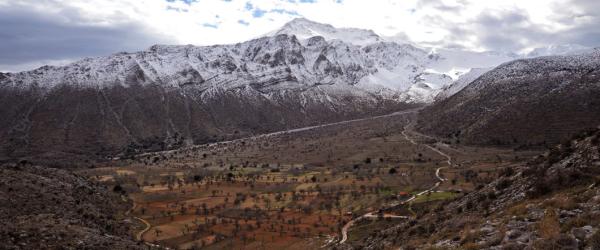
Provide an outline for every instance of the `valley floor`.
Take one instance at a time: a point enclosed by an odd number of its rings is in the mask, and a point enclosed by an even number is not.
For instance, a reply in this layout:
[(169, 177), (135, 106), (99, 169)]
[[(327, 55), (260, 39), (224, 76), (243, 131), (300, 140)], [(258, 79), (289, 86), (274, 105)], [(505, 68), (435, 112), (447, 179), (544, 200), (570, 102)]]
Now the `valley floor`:
[[(511, 149), (470, 147), (456, 144), (447, 145), (413, 131), (410, 126), (415, 114), (409, 111), (389, 115), (293, 130), (231, 141), (197, 146), (186, 149), (141, 155), (135, 158), (117, 160), (107, 167), (80, 171), (85, 175), (110, 186), (123, 188), (136, 205), (130, 213), (141, 221), (139, 231), (131, 232), (145, 242), (173, 248), (191, 249), (197, 247), (206, 247), (210, 249), (234, 248), (255, 249), (300, 249), (352, 245), (383, 224), (416, 216), (423, 207), (460, 196), (492, 181), (499, 169), (520, 164), (522, 160), (540, 153), (532, 151), (515, 151)], [(374, 224), (354, 223), (365, 219), (379, 221)]]

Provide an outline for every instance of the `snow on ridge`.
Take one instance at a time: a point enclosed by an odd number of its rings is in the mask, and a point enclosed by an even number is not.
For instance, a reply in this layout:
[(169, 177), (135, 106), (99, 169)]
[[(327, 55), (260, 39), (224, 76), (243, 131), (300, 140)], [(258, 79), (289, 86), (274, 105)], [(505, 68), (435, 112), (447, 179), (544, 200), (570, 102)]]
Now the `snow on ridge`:
[(464, 88), (465, 94), (470, 96), (477, 95), (480, 90), (486, 87), (490, 84), (507, 84), (511, 81), (501, 81), (504, 79), (515, 77), (521, 77), (527, 75), (560, 74), (569, 74), (569, 72), (592, 71), (600, 67), (600, 48), (590, 49), (580, 53), (576, 53), (569, 55), (557, 55), (520, 59), (505, 63), (482, 75)]
[[(497, 67), (504, 69), (494, 73), (500, 77), (507, 77), (510, 73), (518, 70), (525, 65), (521, 64), (525, 60), (531, 58), (541, 58), (553, 63), (565, 63), (564, 57), (571, 56), (570, 60), (565, 60), (580, 66), (580, 61), (600, 53), (600, 49), (593, 49), (579, 45), (573, 45), (568, 44), (564, 45), (552, 45), (545, 47), (535, 49), (531, 52), (523, 55), (489, 52), (469, 52), (456, 54), (456, 51), (447, 50), (439, 52), (440, 57), (449, 58), (455, 62), (444, 65), (439, 63), (434, 66), (430, 66), (442, 71), (444, 67), (453, 65), (452, 71), (458, 67), (460, 73), (455, 74), (459, 77), (453, 83), (445, 87), (436, 95), (435, 100), (441, 100), (449, 97), (459, 92), (485, 73)], [(468, 63), (460, 63), (461, 59)], [(442, 73), (435, 70), (430, 70), (435, 72)], [(470, 67), (471, 69), (463, 70)]]
[(281, 28), (266, 34), (268, 36), (272, 36), (282, 34), (294, 35), (301, 40), (305, 40), (317, 36), (325, 37), (325, 40), (340, 40), (348, 43), (362, 46), (385, 41), (385, 40), (371, 30), (360, 29), (356, 28), (337, 28), (331, 25), (316, 22), (303, 18), (296, 18), (286, 24)]
[(531, 51), (524, 56), (528, 58), (544, 56), (559, 55), (573, 55), (587, 52), (592, 48), (576, 44), (553, 44), (548, 46), (536, 48)]
[[(347, 88), (347, 93), (353, 93), (368, 97), (378, 96), (396, 100), (414, 84), (415, 79), (425, 68), (421, 66), (427, 62), (427, 53), (412, 46), (386, 42), (382, 42), (361, 46), (339, 40), (326, 41), (314, 38), (302, 43), (294, 36), (280, 34), (273, 37), (267, 37), (236, 44), (208, 46), (176, 45), (155, 45), (146, 50), (133, 53), (119, 53), (108, 56), (88, 58), (60, 67), (43, 67), (32, 71), (9, 74), (1, 81), (4, 86), (8, 81), (12, 86), (25, 88), (33, 84), (38, 84), (43, 88), (49, 89), (62, 84), (68, 84), (73, 86), (101, 88), (117, 85), (128, 86), (132, 84), (157, 84), (165, 87), (176, 88), (193, 87), (205, 91), (212, 88), (231, 89), (250, 85), (268, 92), (290, 89), (304, 89), (322, 85), (334, 85), (338, 88)], [(381, 84), (379, 75), (387, 71), (390, 75), (389, 84), (375, 87), (358, 84), (370, 77), (376, 80), (371, 84)], [(424, 102), (417, 96), (404, 98), (416, 102)], [(334, 88), (325, 88), (332, 92)]]
[(69, 84), (73, 86), (101, 88), (114, 85), (155, 84), (171, 88), (194, 88), (204, 91), (207, 95), (238, 88), (255, 88), (266, 97), (277, 91), (306, 91), (314, 88), (330, 92), (329, 96), (353, 94), (365, 98), (379, 97), (399, 101), (426, 103), (432, 102), (440, 92), (450, 96), (474, 80), (473, 76), (484, 73), (475, 67), (491, 68), (520, 57), (513, 54), (492, 52), (476, 52), (453, 49), (440, 49), (429, 51), (410, 44), (387, 41), (370, 30), (351, 28), (338, 28), (304, 19), (295, 19), (267, 36), (235, 44), (204, 46), (182, 45), (155, 45), (143, 51), (131, 53), (119, 53), (108, 56), (88, 58), (60, 67), (45, 66), (31, 71), (0, 75), (0, 86), (24, 88), (34, 84), (47, 89), (63, 84)]
[(455, 81), (451, 84), (445, 87), (435, 96), (435, 100), (442, 100), (447, 98), (457, 93), (463, 89), (472, 82), (474, 81), (482, 75), (494, 68), (472, 68), (469, 72), (463, 74)]

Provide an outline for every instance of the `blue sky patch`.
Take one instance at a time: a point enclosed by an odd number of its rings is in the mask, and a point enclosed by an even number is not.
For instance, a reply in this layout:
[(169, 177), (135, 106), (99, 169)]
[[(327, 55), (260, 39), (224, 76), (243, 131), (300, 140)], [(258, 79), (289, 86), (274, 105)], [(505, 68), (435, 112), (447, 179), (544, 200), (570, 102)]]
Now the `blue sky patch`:
[(264, 10), (262, 10), (258, 8), (257, 8), (252, 12), (252, 16), (255, 18), (259, 18), (263, 16), (267, 12)]
[(239, 21), (238, 19), (238, 23), (243, 25), (248, 26), (249, 24), (250, 23), (244, 20), (240, 19)]

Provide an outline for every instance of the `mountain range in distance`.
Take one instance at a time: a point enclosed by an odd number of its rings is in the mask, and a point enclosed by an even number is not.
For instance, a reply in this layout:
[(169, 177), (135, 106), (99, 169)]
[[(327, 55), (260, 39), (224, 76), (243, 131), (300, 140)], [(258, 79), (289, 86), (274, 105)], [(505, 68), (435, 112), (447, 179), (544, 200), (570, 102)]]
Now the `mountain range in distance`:
[[(0, 115), (7, 118), (0, 121), (0, 147), (4, 160), (23, 157), (44, 159), (58, 162), (66, 158), (79, 158), (86, 162), (91, 154), (99, 159), (148, 151), (163, 150), (248, 136), (257, 134), (383, 114), (443, 101), (457, 93), (483, 75), (503, 77), (493, 68), (504, 63), (536, 56), (584, 54), (595, 53), (593, 49), (572, 45), (562, 45), (536, 49), (525, 55), (506, 53), (424, 48), (412, 44), (398, 43), (367, 30), (335, 27), (299, 18), (260, 38), (236, 44), (205, 46), (179, 45), (156, 45), (144, 51), (84, 59), (62, 67), (48, 66), (30, 71), (0, 74)], [(445, 127), (443, 122), (432, 122), (422, 127), (428, 130)], [(440, 136), (450, 131), (439, 131)]]

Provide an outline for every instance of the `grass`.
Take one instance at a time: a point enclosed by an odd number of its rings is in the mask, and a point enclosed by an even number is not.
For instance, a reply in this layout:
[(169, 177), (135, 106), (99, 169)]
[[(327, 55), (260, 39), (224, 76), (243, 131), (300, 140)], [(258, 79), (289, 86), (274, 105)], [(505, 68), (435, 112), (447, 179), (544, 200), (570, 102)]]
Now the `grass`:
[(408, 210), (412, 215), (413, 216), (417, 216), (416, 212), (412, 209), (412, 202), (408, 204)]
[(397, 192), (395, 190), (389, 189), (384, 189), (380, 191), (379, 194), (382, 197), (387, 197), (395, 195)]
[(395, 222), (386, 220), (372, 220), (361, 223), (351, 228), (348, 233), (348, 242), (359, 242), (365, 239), (382, 228), (388, 228), (396, 224)]
[(418, 203), (434, 201), (438, 200), (442, 200), (451, 199), (455, 197), (457, 193), (441, 191), (443, 192), (434, 192), (427, 194), (422, 195), (417, 197), (416, 199), (411, 202), (415, 203)]
[(508, 209), (508, 214), (516, 217), (522, 219), (526, 217), (528, 212), (528, 210), (526, 206), (526, 203), (522, 203), (517, 205), (516, 205)]

